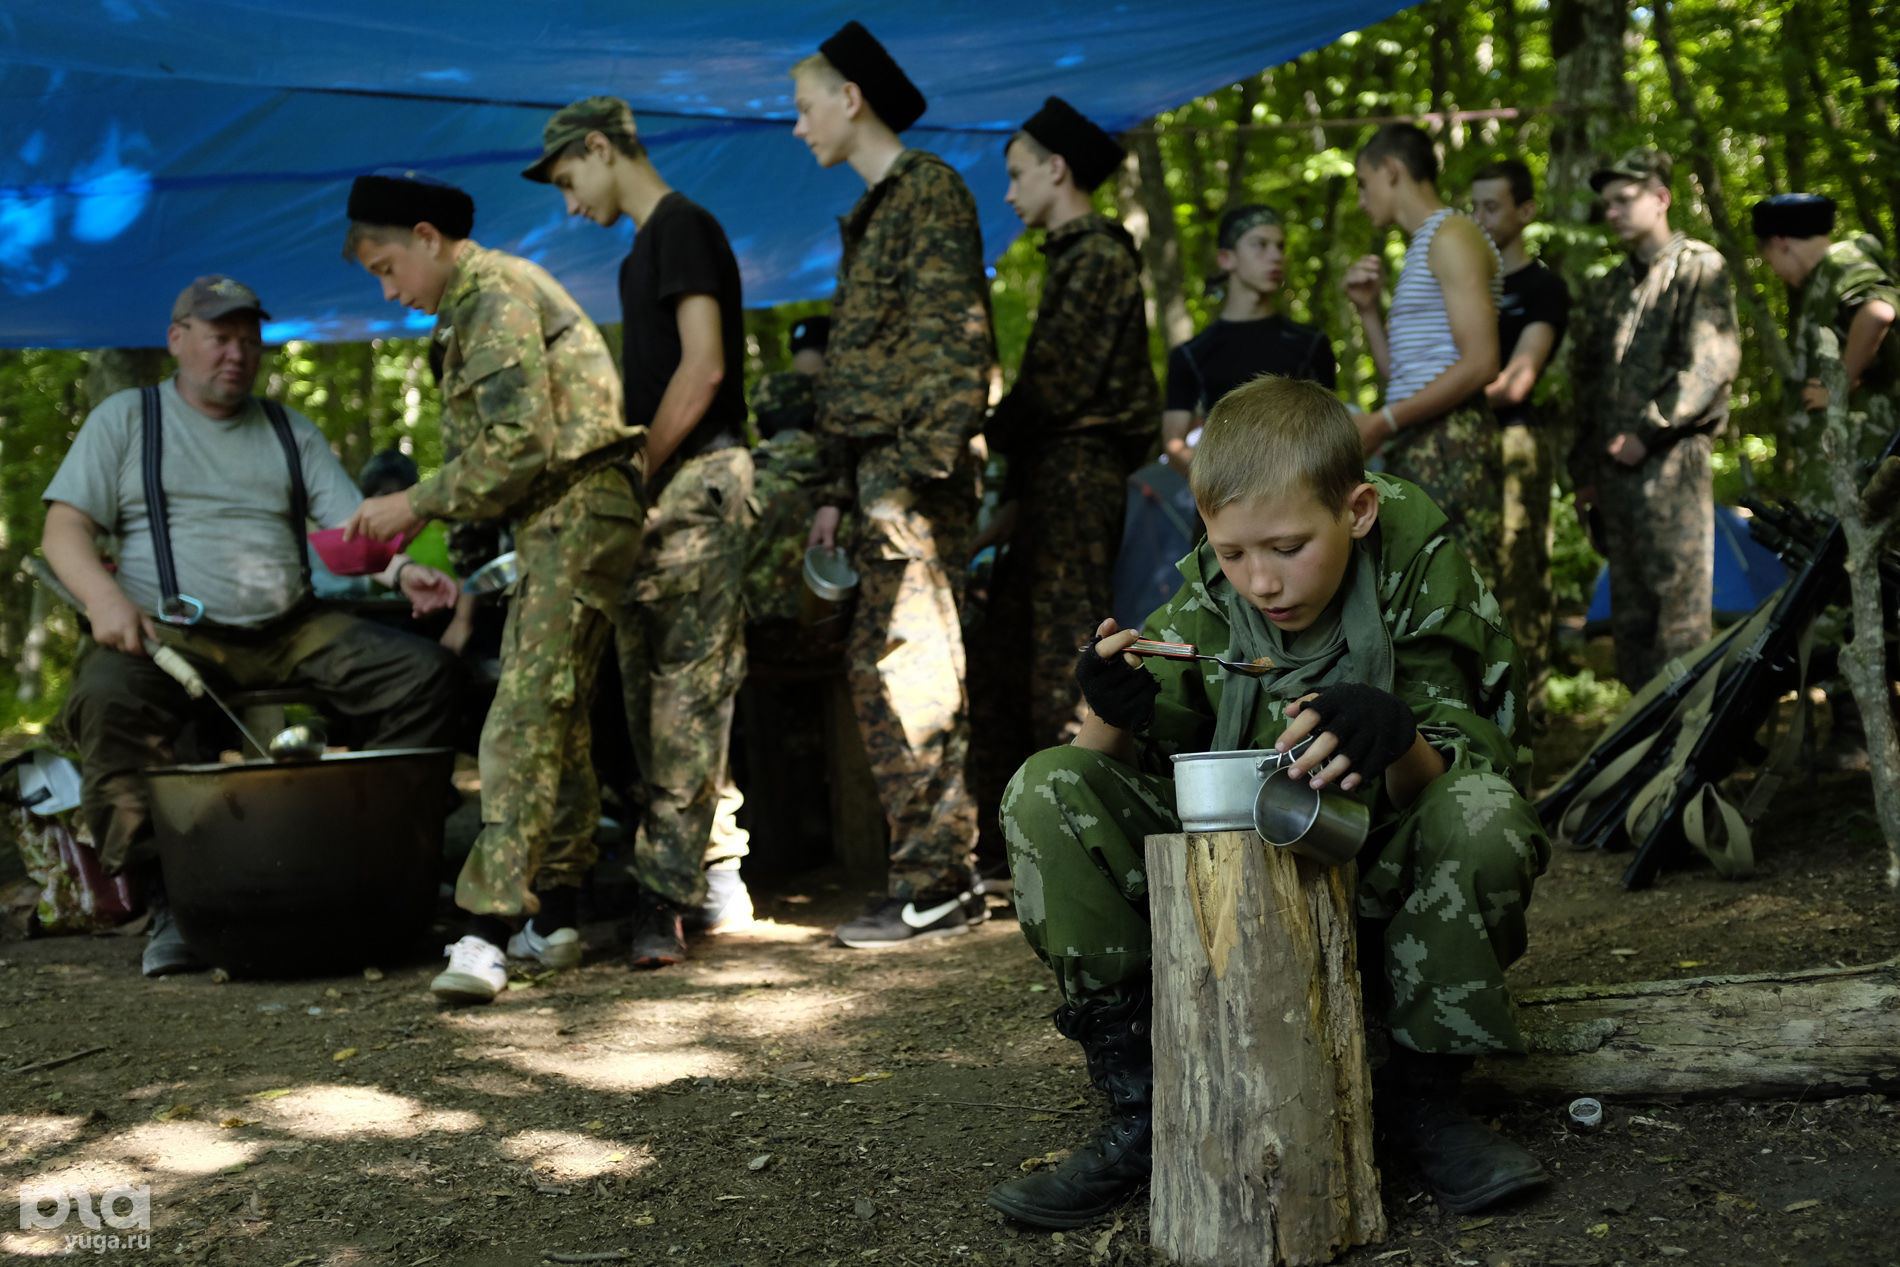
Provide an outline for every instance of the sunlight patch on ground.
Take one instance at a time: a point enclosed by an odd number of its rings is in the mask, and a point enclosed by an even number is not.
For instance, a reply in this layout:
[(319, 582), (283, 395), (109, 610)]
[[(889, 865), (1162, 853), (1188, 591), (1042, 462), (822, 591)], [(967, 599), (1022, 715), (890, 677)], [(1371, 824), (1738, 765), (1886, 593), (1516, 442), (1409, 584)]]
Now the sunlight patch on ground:
[(27, 1153), (69, 1141), (77, 1136), (82, 1128), (82, 1119), (75, 1116), (48, 1116), (21, 1114), (0, 1115), (0, 1163), (16, 1160), (20, 1153)]
[(9, 1232), (0, 1236), (0, 1255), (39, 1258), (65, 1257), (68, 1253), (64, 1237), (54, 1232), (43, 1232), (35, 1235), (24, 1232)]
[(94, 1166), (127, 1161), (173, 1174), (196, 1176), (212, 1174), (226, 1167), (253, 1160), (264, 1149), (261, 1142), (239, 1140), (213, 1123), (196, 1121), (144, 1122), (90, 1144), (68, 1175), (79, 1174), (65, 1181), (101, 1185), (135, 1181), (120, 1168), (113, 1168), (112, 1177), (102, 1177)]
[(741, 1073), (745, 1063), (734, 1054), (699, 1045), (635, 1049), (618, 1044), (591, 1043), (560, 1050), (536, 1050), (513, 1047), (471, 1047), (458, 1049), (455, 1055), (464, 1060), (498, 1061), (528, 1073), (558, 1077), (588, 1089), (610, 1092), (640, 1091), (685, 1078), (706, 1076), (727, 1077)]
[(406, 1138), (438, 1132), (468, 1132), (482, 1127), (481, 1115), (464, 1110), (431, 1110), (415, 1099), (368, 1087), (341, 1085), (318, 1085), (295, 1089), (288, 1095), (266, 1102), (252, 1101), (246, 1112), (256, 1111), (265, 1125), (304, 1137), (328, 1139), (346, 1139), (367, 1136)]
[(608, 1173), (634, 1174), (652, 1164), (653, 1156), (649, 1150), (625, 1145), (611, 1139), (569, 1131), (543, 1130), (524, 1130), (499, 1144), (501, 1155), (562, 1179), (589, 1178)]

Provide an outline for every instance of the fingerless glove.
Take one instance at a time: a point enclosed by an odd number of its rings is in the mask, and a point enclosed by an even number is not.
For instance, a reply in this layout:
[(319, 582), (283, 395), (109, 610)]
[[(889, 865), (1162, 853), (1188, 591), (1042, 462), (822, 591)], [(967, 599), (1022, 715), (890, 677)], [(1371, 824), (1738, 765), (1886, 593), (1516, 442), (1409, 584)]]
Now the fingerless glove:
[(1106, 658), (1097, 652), (1094, 641), (1079, 652), (1075, 669), (1076, 679), (1089, 706), (1103, 721), (1122, 730), (1139, 731), (1153, 718), (1155, 700), (1159, 693), (1159, 682), (1143, 668), (1129, 665), (1121, 652)]
[(1417, 734), (1416, 720), (1409, 706), (1394, 695), (1375, 687), (1354, 683), (1338, 683), (1323, 689), (1302, 707), (1317, 712), (1322, 720), (1318, 732), (1332, 731), (1338, 741), (1337, 755), (1344, 755), (1364, 780), (1376, 777), (1413, 747)]

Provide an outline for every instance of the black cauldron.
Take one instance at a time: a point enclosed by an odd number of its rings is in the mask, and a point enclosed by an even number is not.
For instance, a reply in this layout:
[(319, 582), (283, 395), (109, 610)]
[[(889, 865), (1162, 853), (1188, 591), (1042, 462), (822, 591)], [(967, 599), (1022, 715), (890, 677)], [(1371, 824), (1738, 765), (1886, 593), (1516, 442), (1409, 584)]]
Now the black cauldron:
[(354, 970), (408, 952), (433, 913), (443, 841), (443, 792), (453, 768), (453, 749), (429, 748), (340, 753), (311, 759), (159, 767), (146, 772), (165, 889), (176, 924), (191, 948), (215, 966), (243, 975), (291, 975)]

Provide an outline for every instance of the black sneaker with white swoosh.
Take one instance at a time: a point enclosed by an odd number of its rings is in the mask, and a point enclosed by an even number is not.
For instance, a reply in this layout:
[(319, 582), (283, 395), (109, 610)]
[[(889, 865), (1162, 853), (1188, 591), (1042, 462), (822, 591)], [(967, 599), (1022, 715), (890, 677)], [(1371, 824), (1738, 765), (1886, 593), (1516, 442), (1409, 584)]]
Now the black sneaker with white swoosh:
[(967, 891), (920, 895), (911, 899), (889, 898), (874, 904), (858, 917), (838, 927), (834, 933), (836, 940), (846, 947), (865, 949), (882, 948), (965, 933), (989, 916), (982, 894)]

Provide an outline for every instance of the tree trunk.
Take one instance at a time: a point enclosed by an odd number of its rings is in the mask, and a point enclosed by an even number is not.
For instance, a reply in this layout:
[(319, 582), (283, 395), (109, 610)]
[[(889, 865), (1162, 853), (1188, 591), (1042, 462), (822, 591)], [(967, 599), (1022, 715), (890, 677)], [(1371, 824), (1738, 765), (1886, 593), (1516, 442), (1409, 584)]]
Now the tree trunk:
[[(1794, 55), (1805, 74), (1810, 93), (1819, 111), (1833, 171), (1837, 172), (1848, 188), (1849, 196), (1864, 230), (1884, 237), (1880, 208), (1871, 186), (1864, 177), (1860, 166), (1841, 143), (1849, 128), (1827, 75), (1823, 71), (1812, 36), (1812, 25), (1805, 10), (1797, 6), (1791, 13), (1786, 33)], [(1802, 191), (1801, 185), (1791, 187), (1796, 191)]]
[(1465, 1082), (1468, 1093), (1483, 1100), (1558, 1099), (1582, 1095), (1619, 1098), (1822, 1097), (1900, 1087), (1900, 959), (1863, 967), (1543, 989), (1519, 994), (1517, 1019), (1531, 1054), (1481, 1059)]
[(1192, 320), (1185, 304), (1180, 235), (1174, 219), (1172, 198), (1167, 188), (1153, 121), (1135, 132), (1133, 145), (1139, 170), (1134, 192), (1141, 215), (1141, 223), (1127, 225), (1140, 244), (1153, 304), (1149, 324), (1161, 332), (1169, 349), (1193, 336)]
[(1153, 936), (1155, 1086), (1151, 1242), (1178, 1263), (1211, 1265), (1328, 1263), (1346, 1248), (1383, 1239), (1384, 1222), (1371, 1146), (1370, 1092), (1356, 957), (1355, 871), (1318, 865), (1246, 832), (1150, 836), (1146, 843)]
[[(1587, 223), (1593, 194), (1588, 185), (1588, 176), (1610, 156), (1605, 152), (1619, 124), (1634, 111), (1633, 97), (1627, 83), (1625, 44), (1629, 7), (1623, 0), (1552, 0), (1550, 38), (1555, 67), (1554, 104), (1559, 108), (1553, 124), (1546, 181), (1545, 218), (1558, 225)], [(1571, 269), (1568, 275), (1579, 276), (1580, 270)]]
[(1832, 487), (1836, 513), (1846, 538), (1852, 636), (1839, 652), (1839, 664), (1861, 711), (1878, 820), (1891, 857), (1887, 877), (1890, 887), (1900, 889), (1900, 741), (1896, 737), (1894, 695), (1886, 648), (1887, 617), (1880, 563), (1886, 540), (1897, 520), (1893, 505), (1870, 509), (1863, 499), (1859, 466), (1853, 455), (1861, 451), (1846, 408), (1849, 392), (1844, 364), (1836, 357), (1823, 358), (1820, 368), (1829, 403), (1821, 442)]
[[(1852, 62), (1861, 87), (1863, 106), (1887, 197), (1893, 231), (1900, 235), (1900, 173), (1895, 170), (1900, 161), (1900, 138), (1896, 138), (1894, 125), (1886, 94), (1875, 87), (1884, 81), (1877, 61), (1883, 42), (1875, 31), (1869, 5), (1862, 0), (1846, 5), (1849, 27), (1849, 46)], [(1892, 243), (1896, 238), (1884, 231), (1876, 219), (1865, 224), (1866, 230)]]
[(1657, 2), (1652, 11), (1653, 31), (1678, 111), (1689, 125), (1694, 170), (1701, 184), (1710, 215), (1714, 244), (1727, 261), (1738, 306), (1761, 341), (1771, 369), (1778, 378), (1786, 379), (1791, 372), (1791, 355), (1772, 315), (1755, 286), (1746, 255), (1736, 237), (1729, 214), (1719, 169), (1714, 160), (1714, 145), (1695, 100), (1694, 88), (1687, 79), (1674, 35), (1669, 2)]
[(122, 390), (153, 385), (159, 382), (166, 353), (163, 348), (100, 348), (89, 351), (83, 387), (87, 409), (95, 408), (110, 396)]
[[(1801, 0), (1792, 0), (1784, 20), (1782, 46), (1778, 52), (1786, 103), (1786, 124), (1782, 131), (1785, 147), (1786, 185), (1780, 184), (1769, 170), (1768, 189), (1773, 192), (1801, 191), (1807, 189), (1808, 167), (1808, 138), (1807, 133), (1808, 105), (1804, 62), (1810, 42), (1808, 32), (1808, 12)], [(1773, 146), (1764, 144), (1764, 156)]]

